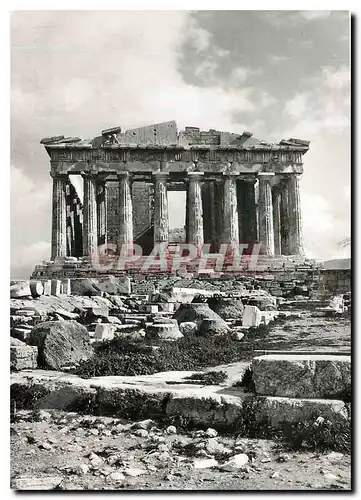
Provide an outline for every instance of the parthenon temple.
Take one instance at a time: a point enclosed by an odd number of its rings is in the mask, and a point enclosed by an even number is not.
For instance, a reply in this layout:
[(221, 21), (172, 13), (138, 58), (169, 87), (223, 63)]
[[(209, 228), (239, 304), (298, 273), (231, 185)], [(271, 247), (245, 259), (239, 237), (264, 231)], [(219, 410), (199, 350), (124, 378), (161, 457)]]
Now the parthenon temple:
[[(291, 138), (273, 144), (253, 138), (250, 132), (240, 134), (188, 127), (179, 132), (174, 121), (122, 131), (120, 127), (103, 130), (99, 136), (90, 140), (60, 136), (42, 139), (42, 143), (50, 157), (51, 171), (53, 182), (52, 242), (51, 259), (68, 256), (85, 257), (94, 255), (102, 248), (112, 248), (115, 253), (124, 245), (138, 243), (147, 255), (156, 243), (172, 243), (169, 229), (168, 191), (186, 191), (185, 240), (200, 249), (208, 243), (214, 252), (224, 243), (236, 248), (241, 244), (248, 244), (250, 250), (255, 243), (261, 244), (261, 254), (268, 256), (290, 255), (299, 256), (304, 255), (300, 198), (300, 177), (303, 172), (303, 155), (309, 150), (309, 141)], [(71, 180), (73, 174), (83, 177), (83, 200), (79, 197)]]

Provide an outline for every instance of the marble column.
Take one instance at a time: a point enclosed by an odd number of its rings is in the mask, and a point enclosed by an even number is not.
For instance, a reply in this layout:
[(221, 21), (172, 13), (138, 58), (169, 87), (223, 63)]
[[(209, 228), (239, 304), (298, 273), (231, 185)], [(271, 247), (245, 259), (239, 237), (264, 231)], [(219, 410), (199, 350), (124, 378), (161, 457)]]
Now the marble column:
[(91, 257), (97, 255), (97, 241), (98, 237), (97, 222), (97, 213), (96, 190), (96, 179), (92, 176), (88, 174), (83, 174), (84, 188), (83, 213), (83, 256)]
[(280, 186), (280, 192), (281, 196), (280, 209), (281, 231), (281, 255), (290, 255), (289, 248), (289, 222), (290, 222), (289, 218), (288, 195), (288, 187), (287, 182), (283, 181)]
[(204, 175), (204, 172), (188, 172), (188, 181), (187, 212), (188, 232), (187, 230), (188, 238), (188, 243), (195, 245), (200, 253), (204, 243), (203, 224), (203, 215), (202, 198), (201, 181)]
[(274, 235), (273, 218), (272, 195), (270, 182), (275, 173), (258, 173), (259, 185), (259, 238), (262, 245), (260, 253), (269, 256), (274, 256)]
[(97, 204), (98, 210), (98, 244), (106, 246), (107, 240), (107, 188), (106, 181), (98, 184)]
[(154, 189), (154, 244), (168, 243), (169, 235), (168, 206), (167, 183), (168, 173), (161, 171), (154, 173), (155, 182)]
[(203, 228), (204, 242), (210, 244), (212, 253), (215, 249), (216, 233), (216, 214), (214, 182), (212, 181), (207, 181), (201, 186), (202, 196), (203, 223)]
[(255, 188), (256, 178), (245, 178), (244, 183), (246, 206), (245, 208), (246, 212), (246, 241), (241, 243), (247, 243), (247, 242), (255, 244), (259, 241), (257, 222), (256, 203), (255, 192)]
[(127, 249), (127, 246), (133, 244), (133, 214), (130, 181), (128, 172), (123, 172), (118, 174), (119, 184), (119, 222), (118, 245), (119, 251)]
[(66, 256), (67, 252), (67, 245), (66, 202), (65, 187), (66, 189), (67, 176), (53, 175), (52, 215), (52, 234), (51, 257), (53, 259), (60, 257)]
[(238, 174), (229, 174), (225, 174), (224, 183), (223, 212), (223, 230), (222, 243), (226, 243), (238, 252), (239, 246), (239, 229), (238, 212), (237, 189), (237, 178)]
[(304, 250), (302, 228), (302, 216), (300, 198), (299, 176), (296, 174), (291, 174), (288, 183), (288, 194), (290, 225), (289, 243), (290, 243), (289, 253), (292, 255), (304, 255)]
[(272, 188), (272, 193), (273, 215), (274, 239), (274, 249), (275, 255), (281, 255), (281, 193), (279, 188), (280, 187), (276, 186)]

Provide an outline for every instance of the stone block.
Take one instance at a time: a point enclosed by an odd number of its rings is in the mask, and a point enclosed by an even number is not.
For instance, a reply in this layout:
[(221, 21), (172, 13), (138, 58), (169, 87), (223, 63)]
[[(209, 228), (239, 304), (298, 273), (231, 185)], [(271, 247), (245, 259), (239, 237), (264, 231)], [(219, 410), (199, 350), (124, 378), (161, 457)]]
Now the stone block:
[(351, 356), (323, 355), (312, 355), (298, 354), (288, 355), (277, 354), (255, 357), (252, 362), (253, 381), (255, 385), (256, 393), (260, 395), (302, 398), (335, 398), (351, 389)]
[(33, 310), (28, 310), (20, 309), (18, 310), (17, 311), (17, 316), (22, 316), (31, 317), (35, 315), (35, 311)]
[(61, 293), (61, 280), (54, 279), (52, 280), (51, 281), (51, 295), (55, 296), (59, 296)]
[(145, 338), (148, 339), (174, 340), (178, 340), (178, 339), (183, 337), (183, 335), (180, 331), (177, 325), (169, 323), (165, 323), (163, 324), (155, 324), (148, 326), (146, 330), (146, 334)]
[(37, 347), (29, 346), (17, 339), (12, 338), (10, 348), (10, 362), (11, 370), (15, 370), (17, 371), (27, 369), (33, 369), (37, 367), (37, 361), (38, 351)]
[(163, 303), (159, 303), (158, 305), (159, 311), (167, 312), (171, 313), (175, 312), (174, 311), (175, 304), (172, 302), (165, 302)]
[(51, 280), (44, 280), (43, 282), (42, 280), (43, 288), (43, 294), (46, 296), (50, 296), (51, 294)]
[(44, 293), (44, 288), (42, 283), (40, 282), (42, 281), (35, 280), (31, 280), (30, 283), (30, 288), (32, 296), (32, 297), (36, 298), (40, 296)]
[(245, 305), (244, 310), (242, 321), (242, 326), (249, 328), (252, 327), (258, 327), (261, 323), (262, 318), (261, 313), (261, 312), (258, 307), (255, 306)]
[(16, 298), (31, 297), (31, 293), (29, 281), (20, 281), (15, 283), (10, 286), (10, 297), (12, 298)]
[(311, 419), (316, 419), (319, 415), (333, 423), (348, 420), (348, 414), (346, 406), (344, 402), (339, 400), (321, 399), (294, 398), (282, 397), (268, 397), (263, 398), (257, 408), (255, 416), (256, 420), (260, 422), (267, 420), (271, 427), (276, 429), (283, 427), (284, 423), (293, 423), (304, 422)]
[(30, 335), (29, 344), (38, 346), (39, 358), (39, 365), (48, 368), (57, 370), (76, 364), (81, 361), (89, 359), (93, 354), (93, 350), (90, 344), (90, 339), (89, 334), (84, 326), (73, 320), (65, 320), (63, 321), (49, 321), (40, 323), (33, 328)]
[(24, 342), (25, 342), (30, 338), (30, 334), (32, 327), (15, 327), (11, 329), (11, 333), (12, 337), (16, 338)]
[(182, 322), (184, 323), (180, 323), (179, 328), (182, 334), (186, 336), (192, 336), (197, 334), (198, 328), (197, 324), (194, 322)]
[(71, 295), (71, 280), (69, 279), (62, 279), (61, 282), (61, 293), (64, 295)]
[(117, 327), (115, 325), (108, 323), (99, 323), (101, 324), (97, 324), (95, 330), (93, 338), (97, 340), (109, 340), (114, 338)]

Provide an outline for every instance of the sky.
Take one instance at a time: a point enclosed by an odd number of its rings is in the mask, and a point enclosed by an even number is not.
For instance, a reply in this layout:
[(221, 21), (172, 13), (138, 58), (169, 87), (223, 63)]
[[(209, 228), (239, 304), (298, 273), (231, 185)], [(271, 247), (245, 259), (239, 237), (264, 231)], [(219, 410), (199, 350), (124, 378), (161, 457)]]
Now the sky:
[[(284, 138), (294, 137), (311, 141), (310, 149), (304, 157), (304, 173), (300, 182), (305, 244), (308, 257), (320, 259), (348, 257), (350, 248), (340, 249), (337, 243), (350, 235), (350, 216), (351, 210), (349, 17), (347, 11), (33, 11), (13, 11), (11, 20), (11, 277), (28, 278), (36, 264), (50, 257), (52, 181), (48, 154), (39, 143), (41, 138), (56, 135), (94, 137), (103, 129), (120, 125), (123, 130), (175, 119), (179, 130), (189, 126), (241, 133), (246, 129), (259, 139), (277, 142)], [(183, 198), (172, 197), (170, 216), (173, 225), (177, 225)]]

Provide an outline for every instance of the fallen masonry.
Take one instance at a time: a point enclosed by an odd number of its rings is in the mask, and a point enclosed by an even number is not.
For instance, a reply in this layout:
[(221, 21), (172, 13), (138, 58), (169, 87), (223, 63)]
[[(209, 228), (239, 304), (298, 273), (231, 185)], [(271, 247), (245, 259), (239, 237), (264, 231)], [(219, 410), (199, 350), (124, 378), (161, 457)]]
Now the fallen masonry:
[[(349, 404), (351, 391), (351, 359), (347, 352), (343, 355), (326, 354), (314, 355), (299, 354), (253, 355), (254, 345), (266, 347), (272, 328), (286, 331), (304, 320), (312, 329), (314, 321), (329, 321), (328, 314), (321, 316), (320, 308), (335, 305), (335, 320), (349, 321), (350, 303), (340, 311), (340, 300), (333, 300), (331, 295), (324, 302), (303, 296), (276, 297), (263, 288), (264, 278), (245, 275), (231, 280), (218, 278), (207, 279), (163, 277), (151, 278), (146, 284), (136, 278), (69, 279), (65, 287), (54, 285), (50, 295), (44, 295), (39, 287), (22, 282), (11, 291), (10, 310), (11, 340), (11, 396), (15, 413), (25, 409), (87, 412), (93, 414), (134, 420), (141, 418), (162, 422), (184, 422), (196, 428), (208, 427), (221, 432), (246, 433), (265, 426), (270, 431), (283, 431), (284, 426), (321, 419), (336, 426), (349, 424)], [(215, 385), (205, 385), (197, 375), (201, 369), (186, 359), (190, 354), (199, 361), (203, 356), (210, 356), (208, 366), (205, 358), (201, 365), (203, 370), (226, 371), (226, 380)], [(159, 359), (159, 353), (187, 365), (186, 370), (152, 371), (152, 363)], [(136, 375), (120, 375), (116, 363), (107, 376), (93, 376), (92, 370), (102, 370), (102, 362), (109, 366), (118, 360)], [(231, 470), (242, 461), (242, 456), (223, 463), (224, 470)], [(121, 339), (127, 342), (118, 353), (111, 351), (111, 343)], [(204, 347), (218, 340), (223, 347), (210, 354)], [(88, 363), (86, 379), (76, 375), (76, 369)], [(248, 368), (252, 376), (247, 387), (241, 382)], [(229, 362), (217, 361), (223, 348)], [(187, 340), (193, 347), (191, 354), (186, 350)], [(297, 340), (300, 349), (303, 344), (302, 335)], [(197, 462), (196, 467), (205, 467), (205, 462)]]

